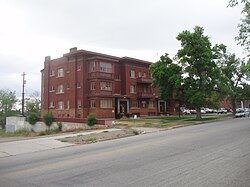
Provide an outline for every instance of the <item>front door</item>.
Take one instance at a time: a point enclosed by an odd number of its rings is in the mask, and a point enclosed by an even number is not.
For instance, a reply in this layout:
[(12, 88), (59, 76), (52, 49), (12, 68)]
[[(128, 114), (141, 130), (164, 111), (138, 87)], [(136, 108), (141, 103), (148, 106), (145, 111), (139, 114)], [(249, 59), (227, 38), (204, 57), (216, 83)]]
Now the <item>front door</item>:
[(128, 110), (127, 101), (120, 101), (120, 114), (123, 114), (124, 115), (128, 113)]

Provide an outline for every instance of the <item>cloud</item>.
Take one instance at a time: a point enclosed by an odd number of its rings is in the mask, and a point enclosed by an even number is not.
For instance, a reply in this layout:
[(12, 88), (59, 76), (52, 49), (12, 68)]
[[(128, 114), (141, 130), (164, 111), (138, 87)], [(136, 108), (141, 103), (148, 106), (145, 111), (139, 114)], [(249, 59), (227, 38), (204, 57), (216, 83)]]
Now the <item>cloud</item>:
[(236, 46), (234, 39), (238, 32), (237, 25), (240, 20), (240, 7), (226, 8), (229, 0), (191, 0), (187, 1), (179, 0), (104, 0), (38, 0), (34, 1), (26, 0), (2, 0), (0, 3), (0, 20), (1, 24), (0, 37), (0, 79), (5, 81), (0, 85), (0, 89), (7, 86), (20, 92), (20, 75), (23, 71), (27, 73), (27, 89), (40, 90), (40, 71), (43, 67), (44, 57), (49, 55), (53, 58), (57, 58), (68, 52), (69, 48), (74, 47), (108, 54), (116, 56), (128, 56), (151, 61), (156, 62), (162, 54), (168, 53), (173, 57), (180, 47), (180, 43), (176, 39), (177, 34), (184, 30), (192, 30), (196, 25), (203, 26), (206, 34), (210, 37), (213, 44), (220, 43), (224, 43), (234, 52), (241, 55), (241, 48)]

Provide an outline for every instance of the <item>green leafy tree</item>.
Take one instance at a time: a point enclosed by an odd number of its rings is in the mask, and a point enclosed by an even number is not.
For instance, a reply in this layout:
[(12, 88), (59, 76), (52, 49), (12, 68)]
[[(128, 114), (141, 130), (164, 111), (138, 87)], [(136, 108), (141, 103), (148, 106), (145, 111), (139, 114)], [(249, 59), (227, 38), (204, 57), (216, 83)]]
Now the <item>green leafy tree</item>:
[(244, 48), (248, 51), (248, 55), (250, 51), (250, 2), (247, 0), (240, 0), (242, 1), (234, 0), (230, 0), (228, 6), (232, 7), (236, 6), (240, 3), (243, 4), (243, 8), (242, 12), (243, 18), (242, 17), (241, 22), (238, 26), (239, 30), (239, 33), (236, 39), (240, 45), (246, 47)]
[(218, 90), (218, 86), (220, 86), (220, 73), (219, 69), (216, 64), (213, 57), (214, 57), (210, 41), (208, 36), (204, 36), (204, 28), (197, 26), (194, 28), (194, 32), (186, 31), (180, 32), (177, 38), (181, 43), (182, 48), (178, 51), (176, 56), (182, 66), (183, 70), (183, 98), (187, 105), (196, 109), (197, 113), (196, 119), (201, 119), (201, 107), (206, 106), (214, 105), (217, 100), (218, 99), (214, 99), (216, 95), (216, 87)]
[(235, 54), (230, 54), (227, 50), (226, 46), (224, 45), (216, 45), (214, 48), (215, 53), (217, 60), (217, 64), (220, 68), (221, 72), (226, 79), (224, 79), (229, 89), (228, 90), (227, 96), (231, 103), (233, 108), (233, 112), (235, 113), (236, 109), (236, 101), (243, 100), (243, 92), (242, 87), (247, 87), (246, 85), (246, 81), (249, 76), (250, 72), (250, 62), (245, 62), (244, 60), (237, 58)]
[(53, 114), (50, 112), (48, 112), (44, 114), (43, 118), (44, 122), (46, 125), (46, 127), (47, 125), (50, 131), (50, 128), (53, 122)]
[(35, 113), (36, 113), (39, 118), (41, 111), (41, 101), (40, 97), (39, 92), (35, 92), (31, 95), (30, 96), (29, 100), (26, 100), (26, 112), (28, 116), (30, 112)]
[(6, 121), (6, 117), (10, 116), (12, 112), (12, 110), (14, 106), (17, 101), (17, 99), (15, 93), (7, 89), (8, 90), (0, 90), (0, 123), (3, 128), (5, 128)]
[(172, 62), (174, 61), (169, 57), (167, 53), (159, 58), (161, 59), (155, 63), (150, 65), (150, 70), (152, 75), (153, 81), (152, 85), (157, 87), (159, 88), (158, 92), (161, 99), (168, 101), (173, 98), (174, 93), (176, 94), (175, 97), (178, 97), (179, 91), (180, 85), (181, 87), (181, 72), (182, 68), (177, 64)]

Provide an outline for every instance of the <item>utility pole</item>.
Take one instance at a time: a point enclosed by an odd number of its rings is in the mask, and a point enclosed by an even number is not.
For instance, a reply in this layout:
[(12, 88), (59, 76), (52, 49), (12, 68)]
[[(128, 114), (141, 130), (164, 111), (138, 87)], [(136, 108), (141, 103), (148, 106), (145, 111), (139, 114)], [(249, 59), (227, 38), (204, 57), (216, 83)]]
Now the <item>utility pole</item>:
[(24, 71), (23, 74), (20, 75), (23, 76), (23, 80), (22, 89), (22, 116), (24, 116), (24, 85), (26, 84), (25, 75), (26, 75)]

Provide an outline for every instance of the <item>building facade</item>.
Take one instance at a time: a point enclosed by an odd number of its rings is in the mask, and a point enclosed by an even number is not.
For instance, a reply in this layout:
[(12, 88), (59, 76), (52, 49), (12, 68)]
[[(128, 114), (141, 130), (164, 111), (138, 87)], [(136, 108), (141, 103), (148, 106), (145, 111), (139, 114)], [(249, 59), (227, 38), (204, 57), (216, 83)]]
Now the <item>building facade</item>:
[(64, 54), (62, 58), (52, 59), (49, 56), (45, 57), (44, 68), (41, 72), (42, 78), (41, 90), (42, 100), (42, 113), (48, 112), (52, 112), (54, 117), (61, 118), (86, 118), (89, 113), (94, 113), (97, 118), (117, 118), (128, 115), (134, 114), (142, 116), (153, 115), (159, 112), (165, 113), (167, 109), (166, 102), (162, 101), (158, 101), (157, 91), (151, 85), (152, 81), (149, 69), (150, 62), (127, 57), (119, 57), (83, 50), (77, 50), (77, 48), (71, 48), (69, 53)]

